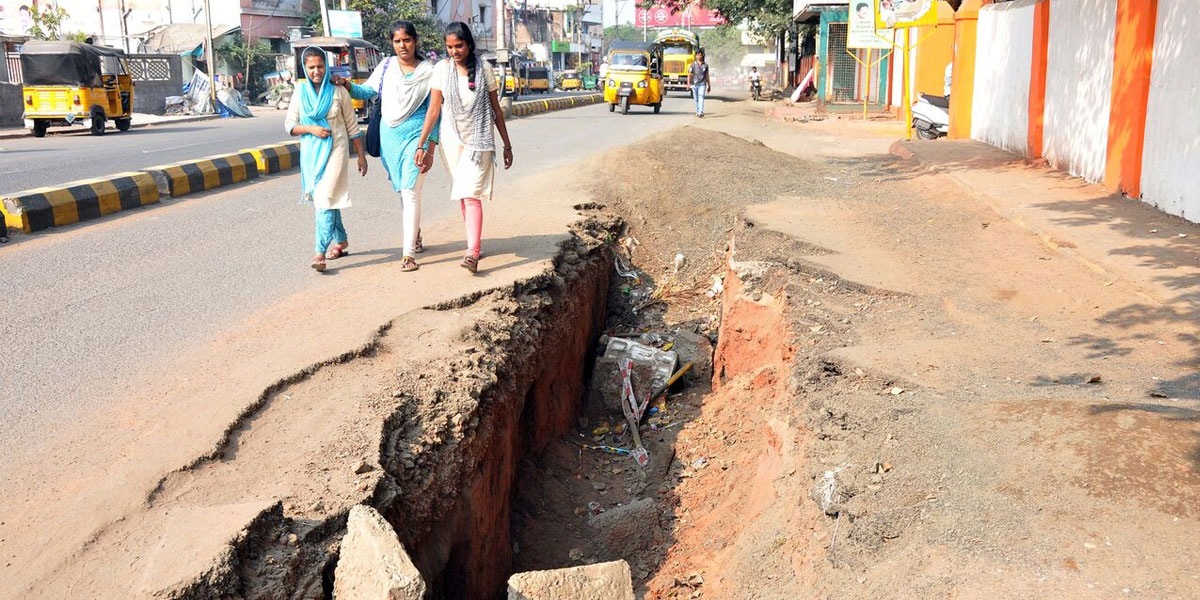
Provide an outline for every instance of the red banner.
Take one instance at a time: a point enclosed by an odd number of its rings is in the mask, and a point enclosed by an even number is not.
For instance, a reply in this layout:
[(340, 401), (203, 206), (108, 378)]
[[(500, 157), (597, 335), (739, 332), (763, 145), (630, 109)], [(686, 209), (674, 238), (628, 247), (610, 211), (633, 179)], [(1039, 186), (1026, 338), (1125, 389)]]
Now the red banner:
[(696, 5), (689, 6), (686, 10), (672, 13), (671, 9), (655, 5), (651, 9), (636, 8), (635, 23), (637, 27), (709, 27), (723, 25), (727, 22), (715, 12)]

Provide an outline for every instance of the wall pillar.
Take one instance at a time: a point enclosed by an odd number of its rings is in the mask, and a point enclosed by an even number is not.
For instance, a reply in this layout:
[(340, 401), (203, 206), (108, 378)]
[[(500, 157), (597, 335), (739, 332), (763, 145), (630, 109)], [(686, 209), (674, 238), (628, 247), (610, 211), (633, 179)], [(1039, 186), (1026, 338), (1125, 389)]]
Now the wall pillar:
[(1105, 186), (1135, 198), (1141, 198), (1141, 178), (1147, 113), (1158, 6), (1158, 0), (1118, 0), (1116, 17), (1114, 65), (1112, 84), (1112, 100), (1109, 124)]
[(1051, 0), (1042, 0), (1034, 7), (1033, 30), (1033, 40), (1028, 122), (1028, 140), (1026, 154), (1029, 158), (1038, 158), (1042, 156), (1043, 146), (1049, 35)]
[(952, 139), (971, 139), (971, 114), (973, 99), (976, 53), (978, 12), (983, 5), (989, 4), (991, 0), (965, 0), (955, 14), (955, 52), (952, 73), (952, 90), (950, 104), (950, 124), (948, 137)]

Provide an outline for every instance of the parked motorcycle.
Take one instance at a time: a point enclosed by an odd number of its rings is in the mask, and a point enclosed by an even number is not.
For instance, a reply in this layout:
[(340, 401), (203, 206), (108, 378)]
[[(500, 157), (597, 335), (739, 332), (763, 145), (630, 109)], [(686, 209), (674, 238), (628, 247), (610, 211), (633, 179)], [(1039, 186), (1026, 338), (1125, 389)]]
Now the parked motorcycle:
[(948, 134), (949, 126), (949, 97), (935, 96), (921, 93), (921, 98), (912, 108), (913, 125), (919, 137), (928, 140), (935, 140)]

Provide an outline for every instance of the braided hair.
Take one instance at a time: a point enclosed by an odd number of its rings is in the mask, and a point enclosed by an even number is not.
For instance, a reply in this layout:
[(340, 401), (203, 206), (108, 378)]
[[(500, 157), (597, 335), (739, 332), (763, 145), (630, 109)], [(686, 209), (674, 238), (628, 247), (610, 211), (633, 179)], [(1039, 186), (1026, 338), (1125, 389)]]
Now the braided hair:
[(477, 67), (476, 44), (472, 32), (465, 22), (456, 21), (449, 24), (445, 30), (445, 37), (455, 36), (467, 44), (468, 52), (468, 56), (466, 64), (468, 79), (468, 88), (474, 92), (476, 88), (476, 73)]

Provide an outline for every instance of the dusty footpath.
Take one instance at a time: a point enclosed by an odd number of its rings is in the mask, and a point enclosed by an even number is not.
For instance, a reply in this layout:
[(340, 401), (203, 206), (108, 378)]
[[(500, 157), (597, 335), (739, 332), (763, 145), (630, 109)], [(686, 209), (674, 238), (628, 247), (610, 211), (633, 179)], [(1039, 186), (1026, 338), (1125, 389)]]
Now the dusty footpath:
[[(563, 232), (518, 247), (494, 246), (495, 285), (478, 282), (433, 304), (405, 298), (343, 321), (346, 353), (263, 382), (261, 364), (305, 358), (305, 347), (289, 348), (285, 360), (261, 345), (283, 337), (281, 316), (312, 307), (303, 298), (227, 341), (232, 353), (229, 384), (259, 391), (224, 422), (194, 399), (177, 407), (232, 426), (193, 433), (168, 451), (183, 467), (164, 477), (117, 464), (127, 493), (82, 466), (70, 489), (35, 487), (3, 508), (4, 597), (329, 598), (349, 507), (369, 503), (391, 523), (435, 597), (502, 597), (509, 574), (621, 559), (629, 563), (637, 595), (648, 598), (1189, 598), (1200, 596), (1195, 540), (1200, 538), (1200, 378), (1195, 295), (1200, 228), (976, 145), (939, 141), (892, 155), (889, 125), (769, 122), (751, 103), (737, 103), (705, 120), (569, 167), (573, 186), (563, 189), (566, 171), (542, 174), (513, 189), (548, 203), (535, 224), (511, 210), (503, 226), (534, 236), (557, 223)], [(638, 430), (650, 457), (644, 469), (623, 453), (633, 440), (606, 396), (602, 341), (616, 337), (674, 349), (694, 363)], [(113, 417), (122, 427), (167, 416), (127, 413)], [(225, 388), (207, 381), (201, 398), (220, 398)]]

